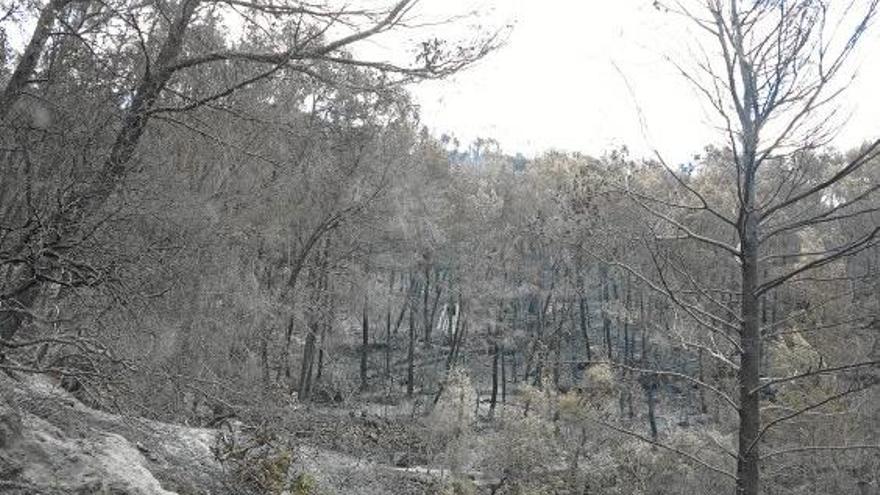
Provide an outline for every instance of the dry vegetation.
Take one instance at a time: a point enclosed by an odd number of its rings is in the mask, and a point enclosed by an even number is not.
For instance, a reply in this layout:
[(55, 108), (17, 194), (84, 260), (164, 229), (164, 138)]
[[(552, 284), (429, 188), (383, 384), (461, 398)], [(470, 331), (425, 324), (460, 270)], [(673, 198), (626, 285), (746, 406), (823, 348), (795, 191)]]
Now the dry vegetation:
[[(838, 91), (853, 70), (852, 55), (875, 17), (877, 1), (854, 2), (839, 12), (820, 0), (657, 2), (658, 13), (691, 23), (706, 36), (694, 41), (705, 58), (675, 62), (718, 118), (721, 138), (686, 165), (633, 157), (623, 148), (598, 157), (552, 152), (528, 159), (503, 153), (492, 139), (466, 145), (424, 129), (406, 85), (454, 74), (501, 47), (505, 32), (489, 25), (463, 41), (443, 37), (442, 25), (419, 18), (419, 2), (312, 2), (53, 0), (43, 3), (0, 0), (0, 460), (0, 490), (11, 493), (256, 494), (407, 493), (478, 494), (868, 494), (880, 492), (880, 215), (880, 140), (842, 151), (829, 146)], [(367, 58), (371, 43), (405, 33), (414, 36), (399, 60)], [(30, 26), (29, 38), (17, 44), (5, 34), (18, 24)], [(238, 40), (223, 26), (232, 18), (244, 28)], [(448, 22), (472, 22), (450, 11)]]

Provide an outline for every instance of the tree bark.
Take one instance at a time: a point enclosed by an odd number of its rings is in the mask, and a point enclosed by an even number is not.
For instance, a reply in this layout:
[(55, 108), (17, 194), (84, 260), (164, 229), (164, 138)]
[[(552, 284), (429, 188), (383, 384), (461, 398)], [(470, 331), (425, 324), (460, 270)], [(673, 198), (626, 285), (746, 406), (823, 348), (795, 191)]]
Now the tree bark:
[(506, 358), (507, 352), (502, 346), (500, 355), (501, 377), (500, 376), (501, 384), (501, 400), (502, 404), (506, 404), (507, 392), (507, 368), (506, 364), (507, 360)]
[(601, 271), (602, 277), (602, 319), (604, 338), (604, 342), (606, 349), (606, 357), (610, 362), (612, 358), (611, 320), (607, 308), (609, 302), (608, 277), (607, 268), (603, 268)]
[(97, 209), (107, 198), (127, 171), (126, 167), (134, 154), (149, 119), (149, 112), (176, 70), (172, 65), (182, 52), (185, 35), (200, 0), (182, 0), (180, 14), (171, 26), (157, 57), (152, 65), (153, 69), (145, 72), (133, 96), (128, 110), (123, 118), (122, 126), (103, 166), (103, 179), (95, 190), (90, 193), (87, 210)]
[(658, 432), (656, 420), (656, 392), (657, 386), (655, 377), (652, 377), (645, 389), (648, 411), (648, 416), (649, 428), (652, 440), (656, 442), (658, 437)]
[(489, 416), (493, 418), (497, 402), (498, 390), (499, 368), (499, 346), (497, 340), (493, 338), (492, 349), (492, 384), (490, 400)]
[(311, 388), (311, 379), (313, 366), (316, 337), (317, 328), (310, 322), (303, 350), (303, 357), (301, 365), (298, 393), (300, 400), (308, 400)]
[[(741, 193), (737, 226), (741, 248), (740, 255), (741, 294), (740, 367), (738, 374), (739, 396), (739, 435), (736, 494), (741, 495), (759, 495), (760, 489), (759, 454), (758, 437), (761, 426), (759, 396), (757, 389), (760, 383), (761, 354), (760, 317), (760, 299), (757, 291), (759, 284), (759, 218), (757, 198), (757, 150), (759, 143), (759, 128), (753, 108), (758, 108), (758, 94), (752, 69), (747, 62), (740, 60), (738, 64), (743, 81), (743, 107), (738, 110), (738, 118), (743, 130), (740, 136), (742, 151), (738, 163), (741, 176)], [(743, 36), (738, 21), (734, 21), (732, 40), (737, 50), (743, 50)], [(739, 20), (736, 2), (730, 4), (732, 19)]]
[(325, 353), (324, 352), (325, 339), (328, 328), (328, 325), (322, 323), (320, 337), (318, 341), (317, 349), (318, 353), (317, 358), (317, 369), (315, 377), (315, 383), (320, 383), (323, 374), (324, 360)]
[(446, 366), (447, 371), (451, 370), (456, 364), (462, 343), (464, 341), (466, 329), (466, 323), (463, 317), (463, 303), (459, 294), (455, 322), (453, 329), (453, 338), (449, 354), (447, 357)]
[(439, 272), (435, 272), (434, 293), (434, 299), (432, 305), (432, 307), (428, 321), (429, 321), (432, 328), (435, 324), (436, 320), (436, 313), (439, 305), (439, 301), (442, 295), (442, 287), (439, 282), (440, 282), (440, 277)]
[[(698, 352), (698, 379), (705, 384), (704, 356), (703, 357), (704, 352), (701, 347)], [(698, 390), (699, 396), (700, 410), (701, 414), (706, 414), (708, 410), (707, 407), (705, 387), (699, 387)]]
[(267, 394), (271, 388), (270, 379), (270, 371), (268, 355), (268, 337), (267, 332), (263, 329), (260, 342), (260, 355), (262, 375), (262, 381), (263, 393)]
[(589, 332), (589, 326), (588, 322), (589, 314), (589, 306), (582, 291), (579, 295), (579, 318), (581, 331), (584, 339), (586, 355), (587, 361), (592, 361), (592, 353)]
[(431, 330), (432, 323), (431, 319), (429, 301), (430, 279), (430, 266), (426, 263), (424, 268), (425, 284), (423, 292), (423, 310), (424, 344), (426, 347), (430, 347), (431, 337)]
[(563, 309), (558, 316), (558, 323), (553, 340), (554, 352), (554, 358), (552, 374), (554, 388), (559, 391), (560, 384), (562, 357), (561, 359), (562, 345), (562, 334), (566, 317), (568, 313), (568, 309)]
[[(290, 384), (292, 379), (291, 364), (291, 356), (292, 338), (294, 327), (295, 319), (293, 315), (291, 315), (288, 320), (288, 324), (285, 330), (285, 339), (283, 356), (282, 361), (283, 361), (282, 368), (283, 366), (284, 377), (288, 384)], [(305, 359), (306, 355), (304, 353), (303, 358)], [(277, 376), (280, 373), (276, 373)]]
[(368, 385), (368, 380), (367, 376), (368, 366), (369, 338), (368, 304), (368, 297), (365, 295), (364, 302), (362, 320), (362, 340), (360, 362), (360, 390), (363, 391), (367, 389)]
[(415, 339), (415, 320), (413, 306), (414, 305), (410, 304), (409, 313), (409, 336), (407, 360), (407, 386), (406, 393), (409, 399), (413, 396), (414, 388), (414, 361)]
[(391, 295), (393, 294), (394, 276), (393, 270), (389, 279), (389, 299), (386, 310), (386, 330), (384, 356), (384, 380), (387, 384), (390, 378), (391, 346)]
[(0, 121), (4, 120), (25, 88), (36, 72), (37, 64), (51, 33), (52, 28), (59, 13), (71, 0), (52, 0), (41, 11), (30, 39), (9, 80), (0, 95)]
[(759, 394), (755, 391), (760, 385), (761, 344), (760, 331), (760, 303), (756, 290), (759, 284), (758, 275), (758, 227), (756, 215), (752, 210), (754, 204), (755, 194), (753, 167), (747, 170), (745, 193), (744, 217), (741, 223), (742, 262), (741, 269), (742, 284), (741, 329), (741, 344), (742, 350), (739, 373), (740, 407), (739, 444), (737, 470), (738, 481), (737, 486), (737, 495), (758, 495), (760, 490), (759, 475), (759, 447), (757, 443), (760, 426)]

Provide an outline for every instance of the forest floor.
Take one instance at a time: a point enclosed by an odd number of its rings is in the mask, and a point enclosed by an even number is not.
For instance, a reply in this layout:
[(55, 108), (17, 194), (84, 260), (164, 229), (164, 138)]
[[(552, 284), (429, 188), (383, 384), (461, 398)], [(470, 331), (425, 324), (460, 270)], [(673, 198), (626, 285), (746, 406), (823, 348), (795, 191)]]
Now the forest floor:
[[(253, 417), (230, 418), (211, 428), (186, 426), (109, 413), (88, 407), (44, 376), (0, 373), (0, 493), (19, 495), (102, 494), (171, 495), (286, 493), (293, 495), (458, 493), (447, 491), (453, 482), (465, 481), (477, 493), (488, 493), (500, 482), (483, 461), (492, 450), (492, 442), (499, 440), (499, 421), (488, 421), (488, 404), (480, 404), (463, 450), (458, 452), (460, 469), (454, 477), (449, 470), (448, 451), (438, 436), (435, 419), (422, 413), (433, 396), (423, 395), (412, 400), (365, 395), (342, 403), (293, 403), (273, 411), (260, 408), (263, 420), (257, 421)], [(538, 460), (547, 476), (566, 476), (568, 468), (564, 450)], [(530, 436), (518, 436), (514, 430), (513, 438), (504, 438), (513, 449), (523, 448), (528, 456), (535, 450)], [(515, 398), (505, 408), (499, 403), (496, 417), (524, 418)]]
[(241, 459), (223, 455), (220, 445), (231, 429), (228, 425), (215, 429), (190, 427), (113, 414), (89, 408), (46, 378), (21, 375), (10, 376), (0, 373), (0, 492), (14, 495), (107, 494), (157, 495), (246, 493), (238, 460), (262, 466), (262, 470), (248, 470), (253, 479), (267, 484), (265, 473), (270, 472), (265, 461), (278, 458), (281, 445), (285, 446), (286, 473), (300, 473), (300, 483), (318, 488), (308, 493), (407, 494), (439, 493), (449, 473), (430, 464), (426, 426), (399, 407), (388, 416), (379, 416), (369, 407), (299, 406), (286, 412), (281, 430), (276, 430), (273, 450), (254, 441), (260, 434), (249, 433), (236, 421), (237, 446), (226, 453), (248, 451)]

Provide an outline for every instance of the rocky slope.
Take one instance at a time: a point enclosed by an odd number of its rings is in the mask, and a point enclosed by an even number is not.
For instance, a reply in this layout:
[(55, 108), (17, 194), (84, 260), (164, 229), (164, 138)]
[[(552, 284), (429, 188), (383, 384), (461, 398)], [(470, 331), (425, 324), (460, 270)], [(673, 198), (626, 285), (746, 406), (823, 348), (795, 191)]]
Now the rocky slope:
[(415, 423), (390, 421), (365, 413), (292, 407), (275, 433), (282, 441), (260, 444), (260, 435), (243, 427), (214, 429), (196, 428), (113, 414), (88, 407), (45, 377), (0, 372), (0, 493), (15, 495), (107, 494), (154, 495), (185, 495), (273, 493), (303, 495), (342, 493), (375, 494), (395, 493), (404, 494), (441, 493), (448, 473), (425, 467), (422, 427)]
[(160, 423), (139, 418), (131, 418), (110, 414), (87, 407), (43, 377), (0, 373), (0, 492), (14, 494), (116, 494), (151, 495), (221, 493), (227, 472), (212, 452), (216, 431)]

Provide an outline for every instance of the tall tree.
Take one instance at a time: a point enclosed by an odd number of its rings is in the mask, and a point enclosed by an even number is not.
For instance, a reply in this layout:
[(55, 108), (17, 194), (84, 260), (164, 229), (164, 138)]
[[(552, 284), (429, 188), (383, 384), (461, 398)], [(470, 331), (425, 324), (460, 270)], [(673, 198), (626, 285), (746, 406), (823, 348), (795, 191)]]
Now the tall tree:
[[(700, 46), (708, 58), (696, 61), (692, 71), (685, 62), (676, 65), (717, 114), (727, 140), (721, 174), (727, 190), (712, 192), (700, 178), (672, 168), (658, 155), (675, 188), (675, 195), (663, 197), (631, 185), (625, 186), (633, 200), (655, 219), (648, 250), (654, 265), (650, 279), (628, 265), (622, 265), (661, 293), (720, 342), (710, 353), (737, 371), (737, 397), (692, 377), (688, 378), (724, 397), (738, 413), (736, 471), (732, 474), (738, 495), (760, 494), (761, 444), (768, 430), (787, 420), (848, 394), (833, 395), (788, 416), (762, 422), (762, 395), (769, 387), (814, 376), (878, 365), (870, 360), (823, 364), (820, 368), (786, 377), (768, 377), (763, 356), (771, 326), (761, 326), (761, 302), (770, 294), (790, 285), (823, 278), (822, 271), (877, 243), (880, 227), (869, 225), (859, 232), (812, 250), (802, 244), (788, 253), (772, 241), (788, 232), (802, 236), (816, 229), (834, 230), (836, 222), (870, 213), (865, 201), (878, 187), (865, 184), (849, 195), (835, 196), (836, 188), (865, 166), (873, 166), (880, 151), (880, 139), (867, 144), (842, 163), (813, 164), (809, 153), (826, 143), (831, 130), (827, 118), (834, 115), (832, 106), (854, 50), (877, 11), (876, 0), (859, 7), (852, 3), (840, 13), (822, 1), (763, 1), (713, 0), (701, 3), (696, 10), (679, 1), (664, 7), (694, 23), (707, 41)], [(713, 286), (706, 271), (697, 272), (680, 256), (687, 245), (735, 273), (735, 299), (726, 303), (715, 298), (728, 288)], [(852, 22), (850, 31), (829, 32), (825, 26)], [(776, 451), (763, 458), (782, 454)], [(836, 446), (810, 446), (817, 449)], [(843, 19), (831, 20), (838, 13)], [(789, 263), (773, 262), (785, 258)]]

